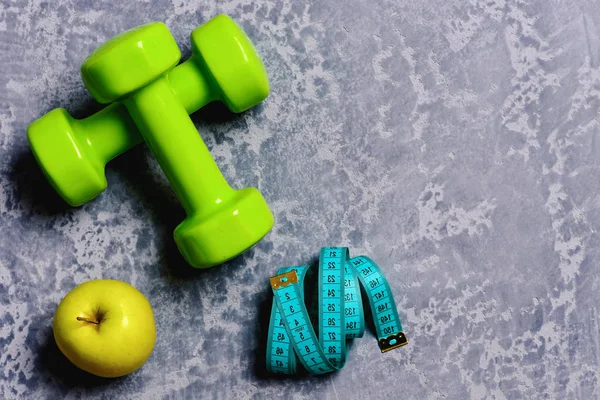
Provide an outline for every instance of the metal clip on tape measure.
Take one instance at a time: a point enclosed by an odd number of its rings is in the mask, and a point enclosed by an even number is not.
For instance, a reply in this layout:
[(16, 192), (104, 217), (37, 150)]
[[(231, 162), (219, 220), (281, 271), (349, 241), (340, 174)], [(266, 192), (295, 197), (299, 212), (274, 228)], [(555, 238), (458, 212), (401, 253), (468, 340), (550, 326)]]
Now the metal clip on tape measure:
[[(287, 267), (279, 269), (277, 276), (270, 278), (274, 299), (271, 314), (267, 352), (267, 369), (273, 373), (286, 374), (296, 374), (297, 358), (310, 374), (322, 374), (341, 369), (346, 361), (346, 339), (362, 337), (364, 332), (364, 316), (359, 281), (363, 288), (372, 311), (379, 345), (382, 353), (402, 346), (407, 343), (389, 285), (378, 266), (366, 256), (360, 256), (350, 259), (348, 249), (344, 247), (328, 247), (321, 249), (318, 270), (318, 303), (311, 301), (312, 308), (318, 307), (318, 319), (312, 323), (305, 303), (304, 294), (305, 278), (312, 273), (310, 266)], [(313, 326), (318, 328), (318, 337)]]

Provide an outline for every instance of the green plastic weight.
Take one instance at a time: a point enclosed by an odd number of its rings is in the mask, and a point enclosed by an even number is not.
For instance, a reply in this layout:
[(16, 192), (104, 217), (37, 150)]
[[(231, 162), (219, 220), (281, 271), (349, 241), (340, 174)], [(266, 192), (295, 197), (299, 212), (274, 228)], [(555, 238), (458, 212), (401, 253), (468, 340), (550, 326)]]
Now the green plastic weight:
[[(235, 191), (226, 182), (188, 115), (188, 102), (179, 98), (187, 96), (173, 88), (172, 81), (181, 55), (175, 40), (163, 23), (151, 23), (128, 31), (106, 42), (87, 58), (81, 68), (83, 82), (95, 99), (103, 103), (117, 101), (125, 106), (146, 142), (155, 156), (187, 213), (187, 218), (175, 229), (174, 237), (180, 251), (192, 266), (202, 268), (218, 265), (240, 254), (258, 242), (273, 227), (273, 216), (260, 192), (253, 187)], [(192, 32), (193, 55), (200, 61), (187, 68), (199, 69), (206, 85), (195, 85), (196, 94), (186, 93), (196, 99), (220, 99), (234, 111), (241, 111), (261, 101), (268, 92), (268, 81), (264, 67), (245, 36), (221, 15)], [(99, 162), (136, 143), (130, 136), (120, 136), (119, 147), (107, 143), (96, 147), (88, 137), (73, 139), (74, 133), (68, 132), (63, 136), (72, 141), (80, 168), (103, 171)], [(39, 148), (34, 143), (36, 139), (35, 130), (30, 129), (29, 136), (36, 158), (40, 159)], [(114, 118), (122, 121), (125, 111), (119, 107), (119, 118)], [(122, 132), (132, 131), (130, 122)], [(73, 171), (59, 171), (58, 177)], [(100, 180), (94, 188), (102, 188)], [(91, 171), (84, 171), (88, 177)]]

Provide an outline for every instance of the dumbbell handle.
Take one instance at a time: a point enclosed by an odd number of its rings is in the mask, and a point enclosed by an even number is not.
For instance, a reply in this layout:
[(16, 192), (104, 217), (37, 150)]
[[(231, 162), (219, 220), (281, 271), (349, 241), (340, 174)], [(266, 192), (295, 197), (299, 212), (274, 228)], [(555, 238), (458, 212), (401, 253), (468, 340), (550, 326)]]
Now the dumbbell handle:
[[(97, 113), (84, 119), (74, 120), (72, 123), (76, 132), (81, 132), (96, 152), (98, 156), (105, 163), (135, 146), (144, 140), (125, 106), (121, 103), (113, 103)], [(194, 56), (170, 71), (165, 78), (168, 82), (168, 87), (177, 100), (189, 114), (194, 112), (216, 99), (206, 78), (195, 63)]]
[(187, 111), (171, 88), (166, 77), (161, 77), (122, 100), (161, 167), (188, 215), (202, 216), (212, 214), (221, 202), (227, 202), (234, 191), (227, 183), (188, 115)]

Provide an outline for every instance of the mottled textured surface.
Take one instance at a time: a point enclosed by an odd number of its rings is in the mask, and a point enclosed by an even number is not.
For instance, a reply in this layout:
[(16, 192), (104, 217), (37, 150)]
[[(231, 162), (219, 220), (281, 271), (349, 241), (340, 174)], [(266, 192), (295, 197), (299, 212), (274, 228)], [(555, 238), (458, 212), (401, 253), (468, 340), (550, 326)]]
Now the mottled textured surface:
[[(599, 277), (600, 184), (600, 0), (552, 1), (476, 0), (285, 1), (195, 0), (102, 2), (86, 0), (2, 0), (0, 8), (0, 398), (274, 398), (475, 398), (600, 398)], [(152, 20), (165, 20), (188, 56), (190, 30), (221, 11), (232, 16), (245, 28), (263, 57), (271, 80), (272, 94), (261, 106), (236, 117), (213, 107), (192, 117), (232, 186), (257, 185), (276, 213), (276, 227), (259, 245), (231, 263), (202, 273), (186, 266), (173, 245), (171, 232), (184, 215), (153, 157), (143, 145), (107, 165), (108, 191), (77, 210), (65, 206), (46, 184), (29, 151), (25, 130), (30, 121), (61, 105), (80, 118), (99, 109), (82, 86), (78, 71), (81, 62), (99, 43), (124, 30)], [(371, 333), (354, 342), (346, 369), (333, 375), (315, 378), (272, 379), (263, 372), (266, 320), (271, 301), (267, 278), (280, 266), (309, 262), (323, 245), (348, 245), (353, 254), (367, 254), (380, 264), (390, 279), (410, 345), (382, 356)], [(154, 307), (159, 336), (154, 353), (142, 369), (123, 379), (104, 381), (78, 372), (58, 353), (51, 335), (52, 314), (62, 297), (78, 283), (100, 277), (126, 280), (146, 294)]]

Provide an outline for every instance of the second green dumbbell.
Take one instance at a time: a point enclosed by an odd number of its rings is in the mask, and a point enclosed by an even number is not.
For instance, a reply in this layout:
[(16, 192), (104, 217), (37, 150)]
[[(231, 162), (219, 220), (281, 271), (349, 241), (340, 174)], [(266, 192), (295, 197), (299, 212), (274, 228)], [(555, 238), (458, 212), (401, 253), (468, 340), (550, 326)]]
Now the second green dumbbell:
[[(46, 176), (59, 195), (70, 205), (78, 206), (90, 201), (107, 188), (104, 170), (106, 162), (144, 141), (123, 103), (114, 103), (92, 116), (81, 120), (73, 119), (64, 108), (58, 108), (35, 121), (28, 127), (28, 137), (34, 156)], [(167, 79), (175, 96), (190, 114), (213, 101), (222, 101), (235, 113), (243, 112), (264, 100), (269, 95), (269, 82), (262, 62), (244, 31), (227, 15), (219, 15), (191, 33), (192, 51), (191, 58), (168, 72)], [(200, 41), (207, 30), (220, 32), (219, 41), (213, 45), (221, 47), (220, 58), (223, 65), (235, 79), (236, 89), (245, 94), (232, 102), (224, 94), (207, 68), (203, 55), (199, 53), (196, 41)]]

